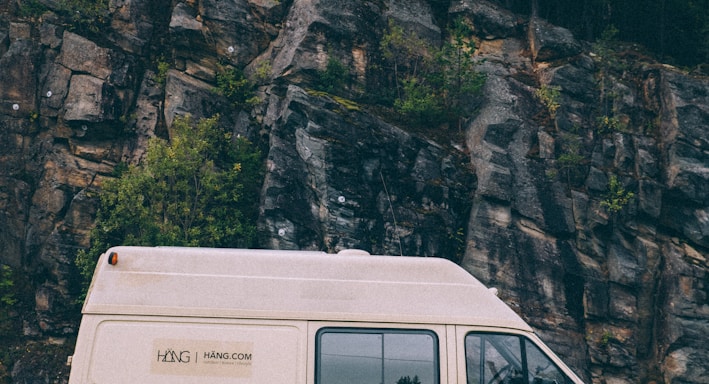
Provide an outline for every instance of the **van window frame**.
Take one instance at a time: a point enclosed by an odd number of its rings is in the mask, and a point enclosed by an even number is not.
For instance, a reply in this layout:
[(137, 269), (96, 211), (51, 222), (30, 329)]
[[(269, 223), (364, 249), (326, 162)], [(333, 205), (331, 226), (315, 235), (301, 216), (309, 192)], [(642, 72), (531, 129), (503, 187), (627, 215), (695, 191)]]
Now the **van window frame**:
[(370, 334), (374, 335), (381, 334), (381, 335), (392, 334), (428, 335), (432, 338), (433, 354), (433, 384), (441, 384), (440, 377), (441, 364), (440, 349), (440, 342), (438, 334), (434, 331), (429, 329), (415, 328), (398, 328), (376, 327), (369, 328), (367, 327), (345, 327), (329, 326), (318, 329), (315, 335), (314, 384), (321, 384), (321, 362), (320, 354), (322, 350), (321, 341), (322, 335), (328, 333), (351, 334)]
[[(564, 383), (558, 384), (575, 384), (573, 380), (557, 363), (554, 359), (550, 356), (537, 344), (532, 340), (524, 335), (516, 333), (512, 333), (489, 331), (472, 330), (465, 333), (463, 340), (463, 355), (465, 366), (465, 371), (466, 383), (469, 379), (469, 371), (471, 368), (470, 362), (467, 356), (468, 352), (467, 343), (468, 337), (472, 335), (483, 336), (497, 336), (512, 337), (516, 338), (520, 349), (520, 363), (523, 373), (526, 378), (525, 383), (529, 382), (529, 372), (527, 351), (529, 343), (540, 352), (548, 361), (564, 378)], [(481, 366), (485, 360), (483, 354), (485, 350), (481, 342), (480, 360), (476, 369), (482, 370)], [(492, 378), (487, 381), (483, 380), (482, 384), (487, 384)], [(483, 337), (480, 341), (484, 341)]]

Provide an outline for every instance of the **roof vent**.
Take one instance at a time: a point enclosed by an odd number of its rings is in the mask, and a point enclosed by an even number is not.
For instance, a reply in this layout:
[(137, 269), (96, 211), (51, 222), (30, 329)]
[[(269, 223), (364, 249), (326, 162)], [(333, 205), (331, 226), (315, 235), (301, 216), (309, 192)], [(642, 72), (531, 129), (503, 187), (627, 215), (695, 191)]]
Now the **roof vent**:
[(371, 254), (370, 253), (364, 250), (356, 249), (346, 249), (342, 250), (337, 253), (338, 255), (347, 256), (368, 256)]

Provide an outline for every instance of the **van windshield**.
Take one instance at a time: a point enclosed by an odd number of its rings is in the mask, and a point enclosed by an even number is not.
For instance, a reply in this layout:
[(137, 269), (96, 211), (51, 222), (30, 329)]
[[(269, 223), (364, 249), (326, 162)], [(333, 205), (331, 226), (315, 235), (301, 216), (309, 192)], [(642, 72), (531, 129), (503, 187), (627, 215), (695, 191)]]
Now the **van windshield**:
[(553, 362), (549, 357), (545, 354), (532, 342), (520, 336), (514, 335), (479, 333), (471, 333), (466, 336), (465, 344), (467, 379), (467, 384), (569, 384), (573, 383)]
[(316, 372), (317, 384), (438, 384), (437, 338), (434, 333), (427, 331), (346, 329), (328, 328), (319, 332), (317, 346)]

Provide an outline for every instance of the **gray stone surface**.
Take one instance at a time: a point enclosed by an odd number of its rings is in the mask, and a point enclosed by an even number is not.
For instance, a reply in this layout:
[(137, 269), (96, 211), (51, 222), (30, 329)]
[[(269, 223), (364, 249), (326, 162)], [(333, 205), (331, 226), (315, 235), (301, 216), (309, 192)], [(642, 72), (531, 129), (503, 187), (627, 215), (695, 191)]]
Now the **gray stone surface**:
[[(219, 112), (224, 128), (262, 143), (266, 160), (258, 224), (262, 248), (337, 250), (352, 247), (379, 253), (445, 257), (456, 261), (485, 283), (499, 288), (501, 296), (589, 383), (635, 383), (661, 379), (668, 383), (706, 383), (709, 323), (708, 291), (709, 207), (709, 81), (657, 63), (625, 62), (623, 72), (610, 70), (567, 31), (540, 20), (531, 22), (486, 1), (453, 1), (450, 16), (464, 17), (474, 26), (479, 70), (488, 76), (483, 93), (460, 127), (425, 127), (420, 130), (394, 120), (388, 111), (311, 90), (331, 57), (350, 68), (349, 87), (340, 95), (356, 99), (384, 76), (379, 45), (390, 17), (405, 27), (407, 32), (435, 45), (445, 37), (428, 1), (237, 0), (160, 2), (112, 0), (101, 33), (79, 28), (69, 30), (59, 1), (42, 0), (50, 10), (37, 22), (15, 17), (9, 8), (0, 14), (0, 256), (0, 262), (30, 275), (30, 312), (22, 312), (23, 336), (42, 343), (76, 334), (77, 319), (74, 259), (78, 250), (86, 247), (98, 204), (97, 193), (119, 163), (139, 164), (152, 137), (167, 138), (175, 116), (209, 117)], [(231, 64), (250, 74), (269, 68), (257, 91), (261, 101), (251, 110), (240, 110), (215, 91), (215, 73)], [(17, 361), (15, 380), (38, 383), (47, 377), (36, 356)], [(635, 196), (617, 213), (608, 209), (609, 182), (614, 177)], [(535, 94), (542, 84), (560, 89), (559, 108), (552, 115)], [(616, 118), (624, 129), (599, 129), (598, 118)], [(608, 85), (602, 97), (597, 81), (602, 70)], [(160, 74), (156, 62), (168, 63), (170, 70)]]

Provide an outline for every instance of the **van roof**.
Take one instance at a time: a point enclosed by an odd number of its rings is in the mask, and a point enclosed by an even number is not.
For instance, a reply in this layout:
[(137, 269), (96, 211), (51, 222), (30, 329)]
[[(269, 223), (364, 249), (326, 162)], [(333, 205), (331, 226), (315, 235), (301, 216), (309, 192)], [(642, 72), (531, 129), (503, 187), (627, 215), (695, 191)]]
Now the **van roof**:
[[(236, 318), (323, 320), (330, 321), (368, 321), (372, 322), (458, 324), (504, 327), (530, 331), (530, 327), (504, 303), (464, 269), (446, 259), (425, 257), (373, 256), (351, 251), (329, 254), (323, 252), (167, 247), (113, 247), (100, 257), (83, 310), (83, 314), (112, 314)], [(108, 256), (111, 252), (118, 255), (115, 265), (108, 264)]]

